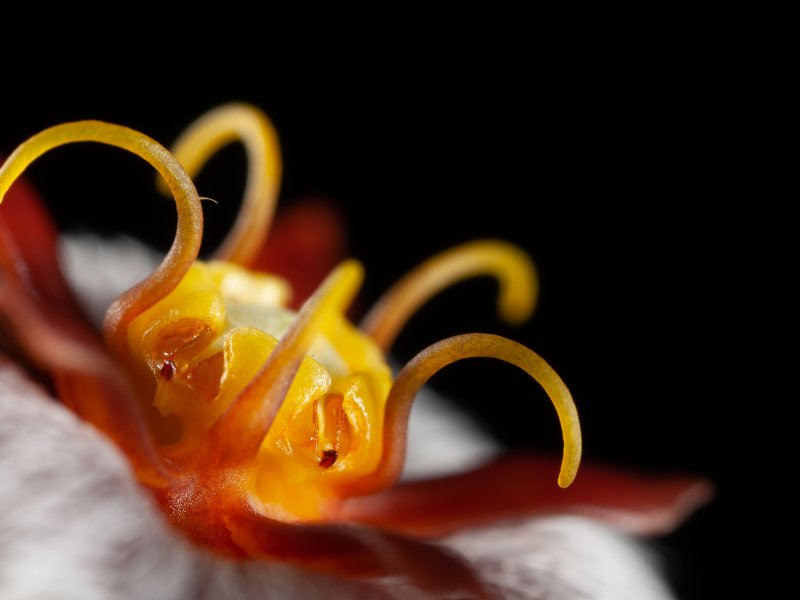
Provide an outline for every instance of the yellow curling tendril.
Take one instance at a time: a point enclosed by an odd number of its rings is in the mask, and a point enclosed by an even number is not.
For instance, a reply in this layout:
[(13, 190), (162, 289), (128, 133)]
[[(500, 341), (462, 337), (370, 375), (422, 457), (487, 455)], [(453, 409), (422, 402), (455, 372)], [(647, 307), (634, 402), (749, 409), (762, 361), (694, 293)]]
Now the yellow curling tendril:
[(419, 389), (435, 374), (445, 366), (466, 358), (486, 357), (499, 359), (514, 365), (525, 371), (542, 386), (550, 398), (557, 412), (562, 428), (564, 443), (563, 457), (558, 482), (561, 487), (568, 487), (575, 478), (580, 462), (582, 447), (581, 431), (576, 407), (569, 391), (561, 379), (541, 357), (527, 347), (500, 336), (476, 333), (451, 337), (430, 346), (415, 356), (399, 373), (387, 400), (385, 422), (383, 473), (378, 480), (379, 488), (395, 480), (399, 475), (405, 453), (405, 429), (413, 400)]
[[(207, 113), (191, 124), (179, 137), (173, 145), (172, 152), (191, 177), (195, 177), (212, 155), (224, 146), (237, 141), (244, 145), (248, 160), (247, 179), (239, 213), (232, 229), (214, 255), (215, 259), (249, 265), (255, 257), (269, 230), (278, 196), (282, 167), (279, 141), (274, 126), (262, 111), (248, 103), (231, 103), (219, 107)], [(161, 192), (167, 191), (159, 180)]]
[(383, 295), (363, 319), (360, 326), (384, 351), (388, 351), (402, 327), (416, 310), (435, 295), (450, 285), (471, 277), (489, 275), (496, 277), (500, 284), (498, 303), (498, 314), (510, 324), (518, 324), (529, 318), (533, 311), (538, 297), (538, 278), (534, 264), (527, 255), (514, 245), (496, 240), (482, 240), (464, 244), (445, 251), (426, 260), (402, 278)]
[(169, 151), (146, 135), (129, 128), (100, 121), (87, 120), (62, 124), (47, 129), (33, 136), (19, 146), (0, 168), (0, 201), (16, 179), (35, 159), (53, 149), (67, 144), (83, 142), (96, 142), (121, 148), (143, 158), (161, 174), (175, 199), (178, 215), (176, 235), (170, 250), (157, 269), (146, 279), (118, 298), (108, 310), (104, 324), (104, 331), (107, 341), (117, 351), (127, 355), (126, 330), (131, 321), (145, 310), (170, 293), (178, 284), (196, 259), (201, 242), (203, 225), (202, 210), (194, 184), (183, 168)]

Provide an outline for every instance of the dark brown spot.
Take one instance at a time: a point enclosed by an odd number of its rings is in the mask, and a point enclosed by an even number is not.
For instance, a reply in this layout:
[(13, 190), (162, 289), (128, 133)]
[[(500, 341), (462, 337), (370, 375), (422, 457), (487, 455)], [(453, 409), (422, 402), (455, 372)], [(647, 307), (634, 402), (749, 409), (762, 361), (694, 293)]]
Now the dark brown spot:
[(177, 369), (175, 363), (171, 360), (167, 359), (164, 362), (160, 370), (160, 374), (164, 379), (168, 381), (172, 378), (175, 373)]
[(336, 461), (338, 457), (338, 452), (335, 450), (328, 450), (323, 452), (322, 456), (319, 461), (319, 466), (325, 469), (330, 468)]

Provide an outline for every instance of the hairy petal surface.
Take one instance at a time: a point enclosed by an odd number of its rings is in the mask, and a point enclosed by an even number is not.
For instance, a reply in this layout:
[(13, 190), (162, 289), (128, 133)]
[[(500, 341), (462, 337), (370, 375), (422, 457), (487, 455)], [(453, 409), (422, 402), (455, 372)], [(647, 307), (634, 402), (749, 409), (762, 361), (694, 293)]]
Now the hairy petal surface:
[(149, 275), (159, 264), (162, 254), (132, 238), (124, 236), (105, 238), (92, 234), (74, 234), (61, 237), (60, 252), (61, 265), (67, 279), (82, 305), (94, 323), (99, 327), (102, 323), (106, 311), (111, 304), (121, 293)]
[(269, 591), (271, 597), (293, 599), (342, 597), (353, 598), (397, 598), (389, 587), (341, 580), (274, 563), (228, 561), (194, 548), (169, 526), (148, 495), (138, 486), (123, 456), (103, 436), (81, 421), (25, 378), (17, 368), (4, 361), (0, 363), (0, 474), (4, 482), (0, 489), (0, 596), (9, 600), (41, 598), (119, 600), (134, 598), (173, 599), (259, 598)]
[(512, 600), (675, 600), (673, 592), (661, 576), (658, 558), (648, 546), (595, 521), (578, 517), (562, 516), (506, 523), (456, 534), (447, 539), (446, 543), (464, 555), (478, 571), (482, 579), (499, 598)]

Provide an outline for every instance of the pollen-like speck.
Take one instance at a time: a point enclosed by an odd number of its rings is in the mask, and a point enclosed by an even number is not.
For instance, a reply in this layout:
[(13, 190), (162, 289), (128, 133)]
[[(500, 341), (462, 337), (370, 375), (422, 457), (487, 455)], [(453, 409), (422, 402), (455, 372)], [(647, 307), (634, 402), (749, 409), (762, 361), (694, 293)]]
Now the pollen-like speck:
[(320, 458), (319, 465), (322, 468), (327, 469), (331, 467), (336, 461), (338, 457), (338, 452), (335, 450), (328, 450), (324, 451), (322, 457)]
[(164, 361), (164, 362), (160, 370), (161, 377), (168, 381), (171, 380), (177, 369), (177, 368), (173, 360), (168, 359)]

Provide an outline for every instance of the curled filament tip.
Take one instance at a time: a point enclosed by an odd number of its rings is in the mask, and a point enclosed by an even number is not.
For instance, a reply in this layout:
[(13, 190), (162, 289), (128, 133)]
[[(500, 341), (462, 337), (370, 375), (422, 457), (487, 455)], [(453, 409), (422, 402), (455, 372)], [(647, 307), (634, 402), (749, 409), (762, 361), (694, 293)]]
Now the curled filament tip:
[(240, 210), (234, 226), (214, 255), (215, 259), (233, 262), (248, 267), (255, 258), (267, 234), (272, 219), (279, 190), (282, 166), (278, 136), (271, 122), (261, 110), (254, 106), (244, 103), (230, 103), (212, 110), (195, 121), (185, 130), (174, 144), (172, 151), (191, 177), (195, 176), (213, 154), (226, 145), (237, 141), (243, 144), (247, 154), (248, 166), (247, 179)]
[(202, 236), (202, 209), (193, 183), (181, 165), (169, 151), (148, 136), (129, 128), (99, 121), (86, 120), (62, 124), (46, 129), (23, 142), (0, 168), (0, 201), (18, 176), (38, 157), (59, 146), (80, 142), (95, 142), (118, 147), (137, 155), (152, 165), (163, 177), (176, 202), (178, 215), (176, 236), (168, 254), (152, 275), (121, 295), (109, 308), (104, 323), (104, 334), (109, 345), (124, 356), (128, 353), (127, 328), (133, 319), (171, 292), (179, 283), (197, 256)]
[(411, 406), (418, 391), (430, 378), (442, 368), (452, 363), (466, 358), (483, 357), (496, 358), (515, 365), (525, 371), (542, 386), (552, 401), (560, 420), (564, 443), (563, 458), (557, 483), (562, 487), (568, 487), (575, 478), (581, 458), (582, 443), (579, 419), (572, 396), (561, 379), (539, 355), (522, 345), (501, 336), (473, 333), (448, 338), (430, 346), (415, 356), (399, 373), (389, 395), (386, 406), (384, 451), (381, 469), (376, 475), (373, 491), (390, 485), (399, 477), (405, 455), (406, 433)]
[(502, 241), (482, 240), (461, 245), (429, 258), (403, 277), (379, 299), (360, 324), (361, 329), (374, 340), (383, 351), (387, 352), (401, 329), (417, 309), (446, 287), (470, 277), (489, 275), (496, 277), (500, 285), (498, 304), (498, 312), (503, 319), (512, 324), (518, 324), (529, 318), (535, 306), (538, 294), (538, 279), (534, 264), (526, 254), (516, 246)]

